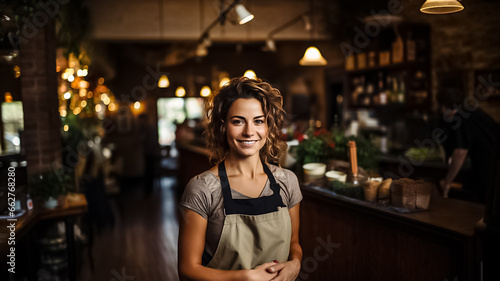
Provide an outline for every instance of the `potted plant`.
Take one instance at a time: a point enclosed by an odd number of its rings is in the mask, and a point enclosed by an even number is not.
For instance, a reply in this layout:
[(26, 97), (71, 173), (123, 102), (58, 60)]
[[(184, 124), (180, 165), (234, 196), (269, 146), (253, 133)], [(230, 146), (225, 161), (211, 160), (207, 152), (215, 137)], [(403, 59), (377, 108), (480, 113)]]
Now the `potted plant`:
[(358, 161), (359, 166), (368, 169), (375, 169), (377, 165), (378, 149), (370, 141), (360, 137), (352, 136), (346, 137), (342, 132), (334, 130), (334, 133), (330, 132), (325, 129), (319, 129), (310, 134), (298, 136), (299, 144), (296, 150), (297, 160), (302, 165), (308, 163), (323, 163), (328, 164), (329, 161), (336, 160), (349, 161), (347, 143), (351, 140), (356, 141)]
[(72, 179), (70, 175), (63, 172), (61, 168), (60, 170), (51, 170), (39, 173), (30, 177), (29, 182), (30, 188), (32, 189), (35, 196), (43, 200), (44, 206), (48, 209), (52, 209), (58, 206), (58, 197), (61, 195), (66, 195), (68, 191), (72, 189)]

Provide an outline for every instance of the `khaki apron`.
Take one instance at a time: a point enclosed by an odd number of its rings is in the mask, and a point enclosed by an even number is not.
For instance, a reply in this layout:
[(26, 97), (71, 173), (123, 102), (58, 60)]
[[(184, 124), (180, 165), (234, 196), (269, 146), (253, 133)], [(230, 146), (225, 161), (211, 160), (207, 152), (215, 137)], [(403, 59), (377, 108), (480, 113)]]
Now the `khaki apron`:
[(267, 165), (263, 163), (264, 169), (270, 182), (273, 195), (256, 198), (244, 199), (233, 199), (226, 172), (224, 162), (221, 162), (218, 167), (221, 181), (225, 215), (224, 223), (220, 239), (214, 257), (209, 257), (205, 252), (203, 258), (203, 264), (211, 268), (226, 270), (252, 269), (261, 264), (275, 260), (282, 262), (288, 261), (291, 235), (291, 221), (287, 207), (283, 203), (280, 194), (280, 188)]

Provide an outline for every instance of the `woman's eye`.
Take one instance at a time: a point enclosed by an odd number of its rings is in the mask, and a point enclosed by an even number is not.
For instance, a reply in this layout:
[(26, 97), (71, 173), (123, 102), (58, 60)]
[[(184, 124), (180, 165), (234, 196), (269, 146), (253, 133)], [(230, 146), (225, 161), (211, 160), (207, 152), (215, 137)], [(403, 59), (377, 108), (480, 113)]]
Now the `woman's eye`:
[(244, 123), (240, 120), (233, 120), (232, 124), (237, 125), (243, 124)]
[(264, 122), (264, 120), (255, 120), (255, 123), (258, 124), (263, 124)]

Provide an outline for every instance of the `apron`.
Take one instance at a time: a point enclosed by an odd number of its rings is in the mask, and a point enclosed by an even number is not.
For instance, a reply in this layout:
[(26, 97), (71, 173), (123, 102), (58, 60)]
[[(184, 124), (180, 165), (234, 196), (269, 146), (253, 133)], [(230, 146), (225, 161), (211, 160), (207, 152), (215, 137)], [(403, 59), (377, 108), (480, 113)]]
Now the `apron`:
[(214, 257), (209, 257), (205, 252), (203, 258), (203, 264), (211, 268), (226, 270), (252, 269), (261, 264), (275, 260), (282, 262), (288, 261), (291, 235), (291, 221), (287, 207), (283, 204), (279, 186), (267, 165), (263, 163), (264, 170), (268, 177), (273, 194), (268, 196), (246, 199), (233, 199), (226, 172), (224, 162), (221, 162), (218, 167), (222, 188), (225, 217), (221, 236)]

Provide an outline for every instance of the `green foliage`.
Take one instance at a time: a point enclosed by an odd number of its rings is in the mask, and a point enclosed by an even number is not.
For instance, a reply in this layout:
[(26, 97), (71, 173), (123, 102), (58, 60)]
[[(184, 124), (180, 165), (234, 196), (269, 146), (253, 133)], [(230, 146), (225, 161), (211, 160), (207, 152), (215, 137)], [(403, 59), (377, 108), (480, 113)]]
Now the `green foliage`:
[[(90, 17), (86, 2), (83, 0), (71, 0), (64, 4), (57, 3), (58, 12), (54, 17), (56, 24), (58, 46), (65, 48), (67, 54), (72, 52), (78, 57), (80, 52), (80, 48), (85, 40), (87, 40), (90, 30)], [(5, 39), (5, 34), (13, 28), (13, 32), (19, 37), (24, 25), (28, 22), (33, 22), (33, 17), (37, 11), (41, 11), (45, 16), (50, 17), (41, 7), (41, 4), (47, 2), (36, 0), (6, 0), (0, 2), (0, 10), (13, 19), (13, 23), (14, 27), (8, 26), (4, 26), (0, 20), (0, 40)]]
[(361, 186), (352, 186), (354, 187), (349, 186), (344, 183), (338, 181), (334, 181), (330, 183), (329, 188), (336, 193), (340, 195), (344, 195), (345, 196), (362, 200), (364, 199), (364, 194), (363, 187)]
[(377, 166), (379, 150), (370, 141), (360, 137), (351, 136), (346, 138), (343, 133), (339, 131), (333, 133), (329, 132), (324, 129), (321, 129), (309, 135), (300, 142), (296, 150), (297, 158), (300, 164), (316, 162), (326, 163), (328, 160), (332, 159), (348, 161), (349, 159), (347, 143), (352, 140), (356, 142), (358, 165), (365, 169), (373, 169)]
[(28, 181), (30, 188), (35, 196), (40, 198), (47, 199), (51, 197), (55, 198), (60, 195), (66, 195), (73, 187), (72, 182), (72, 178), (70, 174), (66, 174), (61, 168), (57, 170), (51, 170), (36, 174), (30, 177)]

